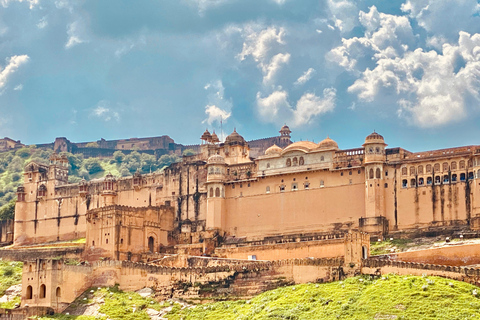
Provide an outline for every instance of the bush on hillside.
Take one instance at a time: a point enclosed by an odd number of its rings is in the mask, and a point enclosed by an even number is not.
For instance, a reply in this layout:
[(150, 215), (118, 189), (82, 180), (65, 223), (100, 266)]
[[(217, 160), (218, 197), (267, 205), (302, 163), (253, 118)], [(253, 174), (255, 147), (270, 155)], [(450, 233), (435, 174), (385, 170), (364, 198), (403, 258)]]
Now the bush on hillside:
[(0, 208), (0, 221), (6, 221), (4, 220), (14, 219), (15, 207), (16, 200), (12, 200), (5, 205)]
[(97, 158), (89, 158), (84, 161), (83, 165), (86, 171), (90, 174), (92, 174), (103, 171), (104, 170), (100, 162)]

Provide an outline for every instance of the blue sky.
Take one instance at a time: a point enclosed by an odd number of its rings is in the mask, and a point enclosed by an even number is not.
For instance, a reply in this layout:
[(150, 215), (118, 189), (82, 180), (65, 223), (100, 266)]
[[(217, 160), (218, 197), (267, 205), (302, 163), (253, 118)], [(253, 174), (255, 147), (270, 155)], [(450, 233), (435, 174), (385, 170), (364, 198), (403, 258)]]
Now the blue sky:
[(200, 143), (199, 137), (206, 127), (219, 133), (221, 120), (226, 135), (236, 128), (247, 140), (276, 135), (282, 124), (287, 123), (293, 131), (292, 140), (321, 140), (328, 135), (339, 143), (340, 148), (353, 148), (361, 145), (365, 136), (375, 130), (383, 135), (390, 147), (399, 146), (416, 151), (480, 143), (480, 6), (478, 1), (462, 0), (455, 1), (411, 0), (400, 1), (218, 0), (139, 1), (0, 0), (0, 134), (29, 144), (49, 142), (62, 135), (74, 141), (169, 135), (177, 142), (185, 144)]

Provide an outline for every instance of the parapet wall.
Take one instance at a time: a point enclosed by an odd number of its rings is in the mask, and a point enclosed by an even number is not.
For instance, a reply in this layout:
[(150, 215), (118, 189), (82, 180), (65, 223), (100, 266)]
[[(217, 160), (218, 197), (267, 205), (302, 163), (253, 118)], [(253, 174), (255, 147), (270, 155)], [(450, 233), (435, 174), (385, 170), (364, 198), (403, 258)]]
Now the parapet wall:
[(436, 248), (425, 250), (411, 251), (391, 254), (385, 255), (391, 260), (405, 261), (426, 264), (446, 265), (453, 266), (463, 266), (480, 264), (480, 258), (479, 254), (480, 250), (480, 243), (474, 244), (464, 244), (458, 243), (458, 245), (453, 245), (440, 248)]
[(480, 286), (480, 268), (461, 267), (441, 265), (427, 264), (411, 262), (385, 260), (380, 259), (371, 258), (363, 261), (361, 271), (362, 274), (380, 275), (392, 273), (403, 275), (415, 275), (420, 276), (424, 275), (433, 276), (438, 276), (469, 283)]

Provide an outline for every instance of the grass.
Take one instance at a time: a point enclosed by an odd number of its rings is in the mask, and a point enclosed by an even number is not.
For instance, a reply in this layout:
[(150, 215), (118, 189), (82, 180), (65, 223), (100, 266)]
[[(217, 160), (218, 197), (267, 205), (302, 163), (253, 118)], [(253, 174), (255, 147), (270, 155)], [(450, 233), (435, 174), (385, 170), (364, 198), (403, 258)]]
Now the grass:
[(410, 239), (395, 239), (391, 240), (386, 240), (378, 242), (371, 243), (370, 248), (370, 255), (378, 255), (392, 253), (392, 249), (394, 253), (395, 252), (403, 251), (411, 246), (415, 245), (414, 241)]
[[(18, 262), (4, 261), (0, 259), (0, 297), (4, 295), (6, 290), (10, 287), (17, 284), (21, 283), (22, 275), (22, 270), (23, 264), (22, 262)], [(0, 308), (13, 309), (16, 303), (20, 303), (20, 297), (16, 297), (9, 302), (0, 303)]]
[(161, 304), (151, 298), (143, 298), (138, 294), (134, 292), (124, 292), (116, 287), (110, 287), (108, 288), (92, 288), (88, 290), (78, 298), (74, 302), (71, 307), (75, 308), (84, 306), (95, 302), (99, 302), (100, 306), (99, 312), (106, 316), (88, 316), (80, 315), (80, 316), (61, 314), (56, 314), (52, 316), (45, 316), (38, 319), (43, 320), (51, 319), (72, 320), (72, 319), (79, 320), (108, 319), (115, 320), (119, 319), (134, 320), (151, 320), (145, 310), (148, 308), (159, 310), (171, 305), (169, 302)]
[(5, 294), (5, 290), (14, 285), (21, 283), (23, 263), (14, 261), (15, 262), (8, 261), (4, 261), (0, 259), (0, 296), (3, 296)]
[(373, 280), (368, 277), (357, 277), (337, 282), (325, 284), (303, 284), (281, 288), (263, 293), (248, 301), (226, 301), (203, 305), (199, 305), (194, 308), (172, 310), (166, 317), (171, 320), (204, 319), (233, 319), (237, 320), (248, 319), (289, 319), (293, 320), (310, 319), (353, 319), (357, 320), (368, 319), (410, 319), (414, 320), (439, 319), (459, 320), (464, 319), (480, 319), (480, 299), (472, 294), (477, 287), (469, 284), (437, 277), (425, 277), (389, 275), (382, 278)]

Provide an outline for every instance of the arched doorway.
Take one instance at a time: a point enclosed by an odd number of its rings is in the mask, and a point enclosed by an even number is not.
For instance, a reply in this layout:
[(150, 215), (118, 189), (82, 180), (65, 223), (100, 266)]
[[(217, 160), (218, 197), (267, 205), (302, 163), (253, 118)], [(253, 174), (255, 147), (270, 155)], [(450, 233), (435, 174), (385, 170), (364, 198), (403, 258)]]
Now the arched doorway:
[(362, 259), (367, 259), (368, 257), (367, 247), (366, 246), (362, 246)]
[(148, 239), (148, 246), (149, 252), (153, 253), (154, 251), (154, 246), (155, 242), (153, 237), (151, 235)]
[(61, 289), (62, 288), (58, 287), (56, 289), (56, 297), (61, 297)]
[(29, 300), (27, 299), (32, 299), (32, 286), (28, 285), (30, 286), (27, 286), (26, 293), (26, 299)]
[(42, 299), (46, 297), (46, 288), (45, 284), (43, 284), (40, 286), (39, 297), (40, 298)]

